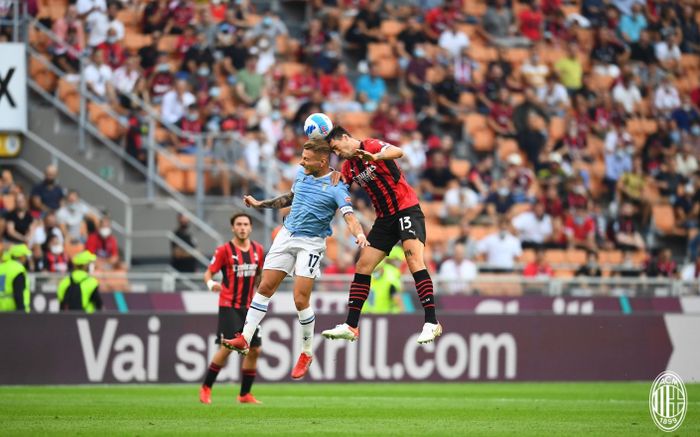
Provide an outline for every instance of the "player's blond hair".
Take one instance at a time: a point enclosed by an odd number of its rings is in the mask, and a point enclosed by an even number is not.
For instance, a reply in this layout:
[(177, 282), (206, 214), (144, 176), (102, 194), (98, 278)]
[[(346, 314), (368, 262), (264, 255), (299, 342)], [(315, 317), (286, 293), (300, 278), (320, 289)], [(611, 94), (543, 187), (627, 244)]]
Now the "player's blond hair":
[(312, 139), (304, 143), (303, 148), (305, 150), (310, 150), (318, 154), (325, 156), (331, 155), (331, 149), (329, 143), (322, 139)]

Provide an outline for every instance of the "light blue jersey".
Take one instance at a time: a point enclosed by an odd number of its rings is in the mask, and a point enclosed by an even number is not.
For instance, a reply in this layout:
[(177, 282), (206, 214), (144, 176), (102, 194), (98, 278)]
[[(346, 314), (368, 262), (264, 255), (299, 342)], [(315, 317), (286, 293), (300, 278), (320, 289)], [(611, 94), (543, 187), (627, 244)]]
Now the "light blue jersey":
[(318, 178), (305, 174), (302, 167), (297, 173), (292, 189), (294, 196), (291, 207), (291, 213), (285, 218), (284, 226), (293, 236), (324, 237), (330, 236), (332, 232), (330, 224), (335, 214), (336, 210), (340, 208), (343, 214), (353, 211), (348, 187), (341, 182), (335, 186), (331, 185), (330, 174)]

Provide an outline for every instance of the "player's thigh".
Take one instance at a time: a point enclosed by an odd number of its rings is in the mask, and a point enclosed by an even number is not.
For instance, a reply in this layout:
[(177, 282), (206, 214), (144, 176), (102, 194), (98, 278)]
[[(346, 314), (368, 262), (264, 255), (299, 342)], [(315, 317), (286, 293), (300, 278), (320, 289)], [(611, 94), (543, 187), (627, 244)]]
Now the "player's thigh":
[(371, 248), (381, 251), (388, 255), (392, 249), (398, 243), (400, 237), (396, 214), (388, 217), (381, 217), (376, 219), (367, 237), (368, 241), (370, 244)]
[[(293, 246), (294, 243), (293, 238), (284, 227), (278, 233), (274, 240), (273, 244), (266, 256), (263, 267), (263, 274), (259, 290), (265, 291), (264, 294), (270, 291), (274, 292), (279, 284), (286, 276), (293, 273), (296, 260), (295, 255), (296, 251)], [(286, 273), (281, 278), (279, 272)]]
[(294, 282), (294, 288), (293, 292), (295, 305), (298, 311), (308, 308), (310, 305), (310, 296), (316, 279), (302, 276), (296, 276)]
[(365, 275), (370, 275), (381, 261), (387, 256), (387, 252), (384, 251), (371, 246), (369, 246), (361, 249), (360, 256), (356, 265), (356, 272)]

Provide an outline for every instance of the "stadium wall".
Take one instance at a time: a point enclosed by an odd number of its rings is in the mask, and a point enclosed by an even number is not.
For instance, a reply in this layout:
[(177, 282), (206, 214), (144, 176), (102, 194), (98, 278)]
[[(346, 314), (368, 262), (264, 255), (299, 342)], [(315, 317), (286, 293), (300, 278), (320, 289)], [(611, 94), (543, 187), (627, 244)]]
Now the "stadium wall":
[[(416, 316), (402, 315), (364, 317), (360, 326), (361, 340), (356, 343), (324, 340), (317, 334), (314, 364), (310, 368), (306, 381), (532, 381), (649, 380), (665, 369), (675, 370), (687, 381), (700, 381), (699, 315), (668, 314), (664, 315), (596, 315), (582, 316), (560, 315), (445, 315), (441, 319), (446, 331), (436, 344), (420, 347), (415, 342), (420, 322)], [(0, 384), (162, 383), (166, 382), (197, 383), (202, 380), (208, 364), (217, 347), (214, 343), (215, 316), (188, 314), (102, 314), (89, 316), (66, 314), (7, 314), (0, 316), (0, 332), (4, 332)], [(296, 316), (270, 315), (263, 323), (264, 344), (257, 374), (265, 381), (289, 381), (289, 372), (299, 352), (301, 332)], [(220, 380), (238, 380), (240, 358), (232, 353), (230, 364), (220, 374)], [(337, 324), (338, 317), (318, 315), (317, 330)]]

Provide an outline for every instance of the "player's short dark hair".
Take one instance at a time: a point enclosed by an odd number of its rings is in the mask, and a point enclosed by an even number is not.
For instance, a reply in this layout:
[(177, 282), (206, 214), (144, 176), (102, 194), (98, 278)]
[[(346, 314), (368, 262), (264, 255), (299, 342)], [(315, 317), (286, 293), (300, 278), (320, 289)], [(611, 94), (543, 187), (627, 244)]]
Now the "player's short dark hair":
[(230, 224), (233, 226), (236, 220), (241, 217), (247, 217), (252, 227), (252, 218), (249, 214), (241, 212), (242, 213), (237, 213), (233, 215), (230, 219)]
[(325, 138), (324, 137), (325, 141), (330, 142), (331, 140), (338, 139), (342, 138), (343, 135), (346, 135), (351, 136), (351, 134), (343, 127), (339, 125), (335, 125), (331, 130)]
[(310, 140), (304, 143), (303, 148), (305, 150), (310, 150), (316, 153), (320, 154), (324, 156), (329, 156), (331, 152), (330, 144), (325, 140), (317, 139), (313, 139), (315, 140)]

